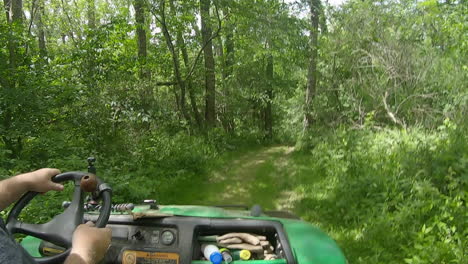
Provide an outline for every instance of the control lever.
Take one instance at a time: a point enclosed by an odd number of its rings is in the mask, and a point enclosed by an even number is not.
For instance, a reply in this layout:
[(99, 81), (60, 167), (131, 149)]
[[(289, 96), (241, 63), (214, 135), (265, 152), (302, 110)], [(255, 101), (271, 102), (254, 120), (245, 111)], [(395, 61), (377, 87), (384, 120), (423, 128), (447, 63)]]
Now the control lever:
[[(99, 183), (97, 181), (93, 181), (92, 180), (96, 178), (96, 168), (94, 165), (95, 161), (96, 163), (96, 158), (91, 156), (87, 158), (88, 166), (88, 173), (89, 173), (91, 177), (90, 180), (92, 181), (88, 182), (86, 182), (90, 185), (93, 185), (98, 186)], [(100, 191), (103, 191), (101, 190), (96, 190), (96, 188), (92, 191), (92, 201), (93, 199), (96, 204), (99, 199), (100, 199)], [(106, 187), (110, 189), (110, 187), (106, 185)], [(87, 191), (87, 190), (83, 188), (83, 190)], [(94, 178), (92, 177), (93, 175), (94, 177)]]
[(96, 158), (94, 157), (89, 157), (87, 158), (88, 166), (88, 172), (94, 174), (96, 174), (96, 169), (94, 165), (95, 161), (96, 163)]
[(62, 204), (62, 208), (65, 209), (66, 209), (70, 206), (71, 202), (72, 201), (63, 201)]

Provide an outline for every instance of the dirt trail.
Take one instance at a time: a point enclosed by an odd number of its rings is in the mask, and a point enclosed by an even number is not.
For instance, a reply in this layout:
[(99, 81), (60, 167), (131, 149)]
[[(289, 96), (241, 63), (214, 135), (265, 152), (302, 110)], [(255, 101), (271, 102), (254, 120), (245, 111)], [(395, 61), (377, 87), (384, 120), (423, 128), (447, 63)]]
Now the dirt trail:
[(210, 189), (206, 191), (205, 196), (206, 199), (205, 204), (218, 205), (246, 205), (250, 207), (255, 204), (259, 204), (266, 209), (283, 209), (288, 208), (281, 201), (285, 200), (289, 194), (284, 188), (287, 184), (289, 178), (288, 161), (288, 157), (293, 151), (293, 147), (283, 146), (272, 146), (249, 152), (244, 155), (240, 158), (233, 160), (230, 164), (219, 170), (212, 173), (209, 182)]

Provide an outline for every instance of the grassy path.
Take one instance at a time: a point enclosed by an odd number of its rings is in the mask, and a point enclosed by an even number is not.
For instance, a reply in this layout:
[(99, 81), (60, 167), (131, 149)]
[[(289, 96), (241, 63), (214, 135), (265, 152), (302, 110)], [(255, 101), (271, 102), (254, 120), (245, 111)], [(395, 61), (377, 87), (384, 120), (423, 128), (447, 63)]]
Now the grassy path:
[[(242, 205), (250, 208), (257, 203), (264, 210), (284, 210), (289, 211), (327, 231), (342, 229), (340, 220), (330, 213), (335, 206), (336, 200), (334, 192), (336, 188), (336, 183), (327, 179), (324, 173), (320, 173), (313, 165), (316, 163), (311, 156), (300, 153), (294, 153), (294, 147), (278, 145), (237, 152), (223, 158), (220, 166), (209, 174), (209, 178), (203, 177), (194, 181), (184, 183), (177, 192), (177, 204), (207, 205)], [(332, 236), (337, 238), (341, 235), (332, 232)]]
[(289, 195), (287, 187), (293, 187), (289, 185), (290, 176), (289, 157), (293, 151), (293, 147), (283, 146), (271, 146), (249, 151), (233, 158), (228, 158), (222, 167), (212, 172), (207, 182), (198, 183), (197, 186), (193, 186), (193, 191), (186, 195), (191, 197), (191, 204), (218, 205), (246, 205), (250, 207), (255, 204), (260, 204), (262, 208), (270, 210), (279, 209), (289, 209), (283, 201), (288, 199)]
[[(236, 152), (224, 157), (219, 167), (210, 173), (208, 177), (203, 177), (178, 187), (177, 195), (177, 204), (207, 205), (242, 205), (250, 208), (257, 203), (265, 210), (286, 210), (294, 213), (303, 219), (323, 228), (337, 219), (328, 219), (325, 214), (334, 207), (333, 192), (335, 188), (335, 184), (326, 178), (324, 174), (317, 174), (318, 170), (312, 166), (316, 162), (308, 155), (294, 152), (294, 147), (277, 145)], [(323, 205), (327, 210), (315, 210)]]

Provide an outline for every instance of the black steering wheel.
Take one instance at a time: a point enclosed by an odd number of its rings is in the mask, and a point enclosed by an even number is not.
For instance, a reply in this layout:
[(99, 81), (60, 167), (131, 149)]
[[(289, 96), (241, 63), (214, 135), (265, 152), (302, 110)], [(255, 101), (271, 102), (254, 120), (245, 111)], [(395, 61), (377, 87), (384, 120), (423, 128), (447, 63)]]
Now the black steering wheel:
[[(95, 223), (96, 227), (102, 228), (107, 224), (111, 211), (111, 189), (109, 185), (96, 178), (97, 182), (87, 181), (96, 176), (83, 172), (66, 172), (53, 177), (52, 181), (59, 183), (67, 181), (74, 181), (74, 191), (71, 203), (64, 212), (56, 216), (50, 221), (44, 224), (31, 224), (22, 222), (17, 219), (24, 207), (39, 193), (35, 192), (28, 192), (22, 196), (9, 213), (6, 226), (10, 234), (19, 233), (33, 236), (68, 249), (64, 252), (50, 257), (34, 258), (37, 263), (44, 264), (48, 264), (63, 263), (70, 253), (72, 244), (72, 235), (77, 226), (83, 223), (84, 207), (84, 198), (83, 185), (90, 183), (96, 185), (92, 189), (95, 195), (99, 196), (102, 200), (102, 205), (99, 217)], [(90, 190), (88, 185), (85, 190)]]

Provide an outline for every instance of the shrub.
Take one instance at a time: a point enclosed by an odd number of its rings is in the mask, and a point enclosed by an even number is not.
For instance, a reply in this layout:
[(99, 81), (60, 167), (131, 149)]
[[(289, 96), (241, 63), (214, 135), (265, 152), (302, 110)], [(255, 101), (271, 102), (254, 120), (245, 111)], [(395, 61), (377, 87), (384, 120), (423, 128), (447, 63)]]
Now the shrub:
[(298, 181), (297, 191), (304, 197), (297, 202), (297, 210), (305, 219), (316, 223), (324, 228), (335, 237), (345, 250), (345, 254), (352, 263), (463, 263), (467, 258), (468, 212), (466, 206), (468, 183), (468, 138), (464, 129), (447, 121), (437, 131), (384, 129), (380, 131), (341, 129), (317, 138), (309, 155), (297, 154), (301, 163), (307, 164)]

